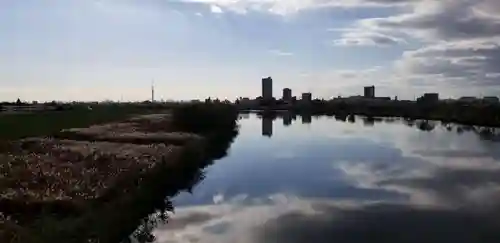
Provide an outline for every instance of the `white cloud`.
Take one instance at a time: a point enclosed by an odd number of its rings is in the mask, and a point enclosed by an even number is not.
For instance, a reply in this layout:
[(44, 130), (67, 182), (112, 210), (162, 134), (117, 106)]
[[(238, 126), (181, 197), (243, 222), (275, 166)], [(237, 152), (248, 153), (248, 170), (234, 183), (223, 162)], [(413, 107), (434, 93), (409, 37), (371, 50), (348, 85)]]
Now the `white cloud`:
[(211, 5), (210, 8), (211, 12), (214, 13), (218, 14), (223, 13), (223, 11), (219, 6), (215, 5)]
[[(255, 242), (254, 227), (265, 224), (266, 221), (287, 213), (299, 210), (306, 214), (314, 214), (315, 212), (312, 205), (314, 201), (301, 199), (291, 195), (276, 194), (263, 198), (256, 198), (248, 199), (246, 204), (234, 203), (235, 200), (231, 199), (226, 202), (217, 205), (186, 207), (176, 208), (176, 213), (172, 217), (169, 224), (154, 231), (157, 242), (206, 242), (215, 243), (234, 242), (251, 243)], [(216, 228), (222, 229), (223, 233), (212, 233), (209, 229)], [(333, 205), (333, 202), (327, 202)]]
[(280, 50), (276, 49), (272, 50), (270, 50), (269, 53), (273, 55), (280, 56), (292, 56), (293, 54), (293, 53)]
[(404, 52), (402, 59), (397, 62), (398, 67), (407, 72), (417, 75), (433, 76), (440, 75), (444, 80), (452, 81), (459, 85), (467, 84), (472, 85), (500, 85), (500, 79), (497, 74), (500, 72), (500, 38), (489, 39), (457, 41), (440, 43), (431, 45), (416, 50)]
[(371, 31), (367, 30), (355, 29), (345, 30), (341, 35), (341, 39), (334, 40), (333, 44), (337, 46), (391, 46), (399, 44), (403, 44), (407, 42), (404, 39), (378, 32)]
[(345, 8), (360, 7), (380, 7), (403, 6), (416, 0), (180, 0), (181, 2), (192, 3), (198, 3), (210, 5), (216, 5), (228, 10), (243, 14), (249, 11), (255, 11), (268, 12), (273, 14), (284, 15), (291, 14), (306, 10), (329, 7), (341, 7)]
[(223, 202), (224, 202), (224, 195), (222, 194), (217, 194), (213, 196), (213, 200), (214, 204), (219, 204)]
[(498, 9), (498, 0), (481, 0), (477, 1), (467, 0), (445, 0), (441, 1), (422, 1), (413, 5), (413, 10), (409, 13), (394, 16), (387, 18), (383, 18), (368, 20), (365, 22), (370, 26), (397, 31), (402, 31), (410, 35), (429, 41), (448, 41), (492, 37), (500, 35), (500, 17), (485, 14), (481, 14), (485, 11), (478, 11), (477, 8), (486, 8), (490, 6)]
[(396, 60), (392, 72), (404, 77), (406, 84), (414, 86), (420, 84), (440, 86), (441, 85), (448, 85), (449, 89), (459, 87), (500, 86), (500, 77), (496, 74), (500, 73), (500, 18), (492, 13), (500, 11), (499, 0), (422, 0), (413, 2), (405, 8), (405, 12), (382, 18), (361, 19), (357, 21), (349, 28), (334, 31), (342, 31), (341, 38), (333, 42), (337, 45), (362, 45), (366, 46), (398, 44), (412, 42), (421, 45), (414, 49), (405, 51), (399, 60)]

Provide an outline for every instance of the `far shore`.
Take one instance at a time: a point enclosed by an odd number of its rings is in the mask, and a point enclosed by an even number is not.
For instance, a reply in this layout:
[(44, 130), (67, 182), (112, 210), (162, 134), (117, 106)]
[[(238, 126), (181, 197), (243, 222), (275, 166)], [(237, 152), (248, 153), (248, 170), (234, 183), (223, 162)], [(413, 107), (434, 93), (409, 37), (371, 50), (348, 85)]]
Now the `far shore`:
[(444, 123), (453, 123), (465, 125), (469, 125), (489, 127), (500, 127), (500, 104), (489, 104), (483, 103), (475, 104), (459, 103), (446, 103), (440, 102), (428, 103), (424, 102), (384, 100), (380, 101), (361, 100), (354, 102), (350, 102), (343, 100), (331, 101), (313, 100), (309, 102), (301, 102), (299, 101), (295, 104), (284, 105), (282, 104), (250, 106), (238, 105), (239, 112), (283, 113), (314, 115), (332, 115), (339, 116), (360, 115), (370, 117), (399, 117), (411, 120), (429, 120), (440, 121)]

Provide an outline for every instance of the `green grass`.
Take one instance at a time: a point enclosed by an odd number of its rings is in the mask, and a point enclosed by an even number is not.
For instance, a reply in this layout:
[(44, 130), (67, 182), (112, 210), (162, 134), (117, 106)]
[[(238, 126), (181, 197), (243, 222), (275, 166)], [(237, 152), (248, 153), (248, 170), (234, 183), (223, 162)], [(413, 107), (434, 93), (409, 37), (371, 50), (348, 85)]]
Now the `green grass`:
[(11, 140), (34, 136), (44, 136), (53, 134), (63, 129), (70, 128), (87, 127), (94, 124), (104, 123), (114, 121), (122, 120), (132, 115), (148, 113), (149, 110), (134, 106), (101, 105), (93, 107), (93, 110), (89, 110), (84, 107), (75, 107), (71, 110), (38, 112), (22, 114), (0, 114), (0, 140)]

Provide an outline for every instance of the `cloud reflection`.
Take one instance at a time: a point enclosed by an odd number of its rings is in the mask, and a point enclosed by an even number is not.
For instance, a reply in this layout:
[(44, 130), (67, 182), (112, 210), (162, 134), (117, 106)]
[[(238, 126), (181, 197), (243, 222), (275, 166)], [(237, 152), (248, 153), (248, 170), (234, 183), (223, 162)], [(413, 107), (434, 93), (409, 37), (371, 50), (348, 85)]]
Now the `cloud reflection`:
[(410, 207), (406, 205), (382, 204), (374, 204), (352, 209), (347, 209), (331, 206), (325, 206), (318, 214), (310, 215), (295, 212), (283, 215), (265, 224), (259, 233), (259, 242), (283, 242), (292, 243), (313, 242), (317, 243), (330, 242), (362, 243), (369, 242), (399, 243), (444, 242), (465, 243), (488, 242), (497, 242), (500, 236), (498, 229), (498, 213), (482, 212), (463, 210), (453, 210), (433, 208), (424, 208)]
[[(460, 136), (438, 126), (430, 129), (416, 122), (411, 128), (390, 119), (390, 124), (376, 124), (377, 129), (361, 130), (349, 123), (325, 123), (328, 130), (313, 130), (322, 126), (320, 118), (309, 132), (314, 139), (302, 139), (300, 146), (293, 147), (291, 141), (283, 145), (293, 152), (293, 157), (268, 155), (257, 151), (246, 151), (245, 156), (255, 154), (248, 162), (241, 158), (228, 158), (231, 166), (240, 161), (246, 161), (228, 173), (219, 173), (224, 179), (211, 181), (209, 173), (202, 191), (209, 195), (209, 205), (182, 204), (171, 218), (172, 222), (180, 220), (177, 226), (166, 225), (155, 232), (158, 242), (270, 243), (279, 242), (290, 243), (319, 242), (363, 243), (367, 242), (402, 243), (467, 243), (500, 242), (500, 145), (492, 140), (485, 140), (478, 136), (473, 128), (460, 128), (464, 131)], [(278, 141), (280, 128), (277, 124), (276, 135), (268, 141)], [(347, 127), (353, 127), (350, 134), (340, 134)], [(332, 135), (325, 134), (333, 129)]]
[(499, 208), (495, 207), (488, 209), (464, 207), (460, 208), (452, 208), (433, 206), (423, 206), (382, 202), (361, 203), (354, 201), (336, 201), (305, 199), (275, 194), (271, 204), (256, 203), (243, 205), (225, 205), (203, 206), (184, 208), (183, 213), (196, 212), (202, 210), (208, 211), (217, 216), (208, 221), (178, 230), (160, 230), (156, 233), (158, 242), (184, 242), (195, 239), (195, 242), (212, 242), (227, 243), (232, 242), (255, 243), (259, 242), (267, 243), (282, 242), (286, 243), (325, 242), (363, 243), (370, 242), (398, 243), (402, 242), (415, 243), (453, 242), (457, 243), (496, 242), (500, 239), (500, 221)]

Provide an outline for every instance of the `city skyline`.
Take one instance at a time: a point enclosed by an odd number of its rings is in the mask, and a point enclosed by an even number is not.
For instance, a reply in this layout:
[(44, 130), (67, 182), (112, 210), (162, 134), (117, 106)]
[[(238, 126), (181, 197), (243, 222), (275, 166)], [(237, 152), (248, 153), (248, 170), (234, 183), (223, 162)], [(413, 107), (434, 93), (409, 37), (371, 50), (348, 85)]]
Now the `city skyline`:
[[(261, 93), (257, 82), (263, 77), (272, 76), (274, 86), (291, 88), (297, 94), (311, 92), (314, 97), (325, 98), (362, 94), (362, 87), (372, 85), (377, 86), (377, 96), (397, 96), (401, 99), (414, 99), (425, 93), (438, 92), (442, 98), (458, 98), (462, 96), (497, 96), (500, 92), (500, 25), (495, 13), (500, 12), (500, 2), (493, 0), (404, 0), (395, 2), (378, 0), (299, 1), (213, 0), (139, 1), (135, 0), (65, 1), (8, 1), (0, 2), (0, 57), (0, 96), (4, 100), (82, 100), (86, 101), (105, 100), (141, 101), (151, 99), (150, 80), (155, 79), (155, 100), (179, 100), (202, 99), (209, 97), (233, 100), (237, 97), (254, 97)], [(273, 89), (273, 97), (281, 97), (282, 89)]]

